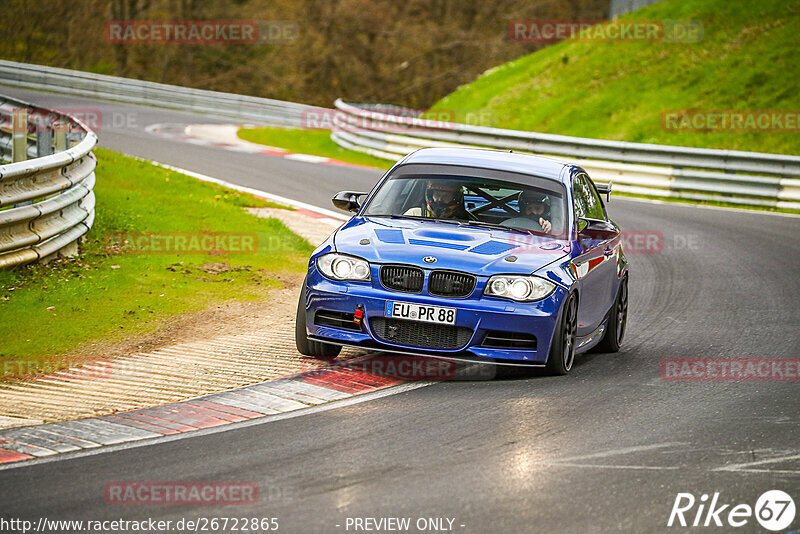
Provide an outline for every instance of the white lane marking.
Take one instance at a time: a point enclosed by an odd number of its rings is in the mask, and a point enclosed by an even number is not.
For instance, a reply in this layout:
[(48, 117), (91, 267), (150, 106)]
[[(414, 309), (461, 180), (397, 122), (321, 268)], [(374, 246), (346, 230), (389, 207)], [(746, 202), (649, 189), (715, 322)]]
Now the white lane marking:
[(787, 461), (800, 460), (800, 454), (793, 455), (743, 463), (729, 465), (715, 469), (714, 471), (739, 472), (750, 472), (789, 473), (796, 474), (800, 473), (800, 469), (796, 470), (785, 470), (755, 469), (751, 469), (750, 467)]
[(258, 148), (246, 146), (242, 146), (236, 145), (237, 146), (226, 147), (225, 149), (230, 151), (246, 153), (254, 154), (258, 154), (266, 150), (274, 150), (271, 148)]
[(306, 162), (315, 163), (322, 163), (327, 162), (330, 158), (311, 155), (295, 153), (284, 156), (285, 159), (289, 159)]
[(588, 468), (611, 469), (624, 469), (647, 470), (677, 470), (681, 468), (675, 466), (671, 467), (659, 466), (648, 466), (626, 465), (615, 465), (593, 464), (569, 463), (563, 463), (558, 461), (543, 464), (538, 462), (539, 465), (546, 465), (552, 467), (567, 467)]
[(129, 442), (92, 449), (71, 452), (16, 462), (0, 464), (0, 471), (22, 468), (57, 461), (67, 460), (137, 448), (185, 439), (210, 435), (255, 426), (286, 419), (308, 415), (348, 406), (397, 394), (428, 386), (435, 382), (412, 382), (362, 394), (358, 394), (348, 398), (279, 414), (271, 415), (209, 428)]
[[(575, 460), (602, 458), (670, 447), (677, 445), (686, 445), (686, 443), (674, 442), (626, 448), (560, 459), (555, 459), (551, 461), (536, 462), (537, 464), (552, 467), (563, 467), (609, 469), (623, 469), (664, 471), (682, 469), (678, 466), (654, 466), (632, 465), (596, 464), (575, 462)], [(784, 474), (795, 475), (800, 474), (800, 469), (795, 470), (789, 469), (758, 469), (753, 466), (778, 463), (786, 461), (800, 460), (800, 454), (792, 455), (744, 463), (709, 469), (714, 472), (730, 472), (742, 474), (750, 473), (761, 474)], [(701, 448), (695, 450), (705, 450)]]
[(736, 471), (736, 473), (743, 473), (766, 474), (778, 474), (793, 475), (795, 476), (800, 475), (800, 469), (796, 470), (769, 469), (768, 469), (748, 469)]
[(271, 201), (298, 209), (304, 209), (310, 211), (341, 221), (345, 221), (351, 219), (348, 216), (309, 204), (284, 197), (253, 188), (243, 186), (185, 169), (135, 156), (124, 154), (139, 161), (144, 161), (165, 169), (172, 170), (203, 181), (214, 183), (240, 191), (263, 197)]
[(604, 458), (621, 455), (671, 447), (675, 446), (686, 445), (684, 442), (667, 442), (663, 443), (641, 446), (636, 446), (593, 453), (589, 454), (558, 459), (554, 459), (551, 463), (572, 462), (589, 459)]

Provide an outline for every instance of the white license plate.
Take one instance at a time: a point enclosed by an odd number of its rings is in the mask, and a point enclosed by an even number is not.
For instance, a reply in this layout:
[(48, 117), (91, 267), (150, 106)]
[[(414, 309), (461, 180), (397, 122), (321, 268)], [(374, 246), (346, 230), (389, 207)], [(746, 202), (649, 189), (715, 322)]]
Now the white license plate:
[(393, 301), (386, 301), (385, 316), (394, 318), (451, 325), (455, 324), (456, 314), (456, 309), (454, 308), (435, 306)]

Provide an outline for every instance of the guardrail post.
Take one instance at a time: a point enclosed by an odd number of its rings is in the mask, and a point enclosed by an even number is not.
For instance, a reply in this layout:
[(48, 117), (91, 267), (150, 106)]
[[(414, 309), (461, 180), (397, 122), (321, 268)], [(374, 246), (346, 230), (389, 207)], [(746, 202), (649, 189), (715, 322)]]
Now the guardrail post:
[(27, 144), (28, 122), (28, 110), (23, 108), (13, 110), (12, 117), (12, 162), (27, 161)]
[(64, 121), (56, 121), (53, 123), (54, 147), (55, 152), (59, 152), (67, 150), (67, 136), (68, 124)]
[[(43, 119), (38, 121), (34, 120), (36, 132), (36, 157), (43, 157), (53, 154), (53, 132)], [(32, 200), (17, 203), (15, 206), (16, 207), (34, 204)]]
[(45, 125), (39, 128), (37, 132), (36, 139), (37, 157), (41, 157), (53, 154), (53, 132)]

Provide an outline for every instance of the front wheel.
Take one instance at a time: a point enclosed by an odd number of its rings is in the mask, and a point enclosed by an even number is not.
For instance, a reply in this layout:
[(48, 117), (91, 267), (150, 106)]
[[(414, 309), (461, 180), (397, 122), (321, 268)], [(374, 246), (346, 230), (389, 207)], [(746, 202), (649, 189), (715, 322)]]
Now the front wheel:
[(306, 283), (304, 280), (297, 308), (295, 331), (295, 339), (298, 352), (303, 355), (323, 359), (332, 359), (339, 355), (342, 349), (342, 346), (323, 343), (308, 339), (307, 335), (306, 314)]
[(567, 299), (563, 306), (560, 320), (553, 338), (546, 366), (546, 370), (549, 374), (556, 375), (564, 375), (568, 373), (573, 365), (575, 353), (575, 344), (577, 332), (577, 296), (573, 293)]
[(603, 338), (599, 344), (595, 347), (595, 352), (610, 353), (618, 352), (620, 348), (625, 332), (627, 320), (628, 302), (628, 275), (622, 281), (619, 288), (617, 297), (610, 312), (606, 330)]

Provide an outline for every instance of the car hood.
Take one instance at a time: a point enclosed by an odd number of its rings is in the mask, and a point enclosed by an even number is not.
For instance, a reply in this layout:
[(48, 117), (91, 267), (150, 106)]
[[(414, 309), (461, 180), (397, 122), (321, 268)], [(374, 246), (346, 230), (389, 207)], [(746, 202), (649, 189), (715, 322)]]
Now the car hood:
[[(479, 275), (490, 275), (500, 273), (528, 274), (565, 256), (570, 250), (570, 241), (505, 230), (463, 226), (443, 222), (363, 217), (355, 217), (337, 231), (334, 237), (334, 245), (338, 252), (354, 255), (378, 264), (395, 263), (409, 264), (431, 269), (449, 269), (469, 272)], [(433, 263), (426, 262), (423, 258), (437, 258)], [(516, 256), (516, 261), (506, 261), (509, 256)]]

